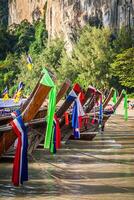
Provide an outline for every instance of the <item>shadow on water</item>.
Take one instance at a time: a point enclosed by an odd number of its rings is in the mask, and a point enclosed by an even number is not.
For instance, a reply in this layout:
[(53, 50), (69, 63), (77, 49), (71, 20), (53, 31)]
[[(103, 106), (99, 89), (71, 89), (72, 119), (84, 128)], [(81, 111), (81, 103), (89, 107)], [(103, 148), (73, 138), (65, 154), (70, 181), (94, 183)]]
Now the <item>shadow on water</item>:
[(41, 182), (38, 182), (34, 183), (29, 183), (29, 185), (22, 186), (18, 188), (14, 187), (9, 184), (6, 183), (2, 184), (4, 185), (0, 184), (0, 193), (1, 197), (26, 197), (33, 197), (40, 196), (38, 197), (45, 196), (58, 196), (68, 194), (66, 195), (76, 194), (80, 196), (81, 195), (96, 195), (98, 194), (125, 193), (123, 194), (128, 193), (134, 194), (134, 187), (118, 187), (110, 185), (96, 184), (96, 185), (89, 183), (91, 184), (82, 184), (78, 183), (74, 184), (70, 183), (64, 183), (64, 189), (62, 186), (60, 187), (55, 184), (51, 183), (52, 184), (47, 183), (45, 184)]
[(101, 135), (97, 135), (96, 141), (70, 141), (67, 145), (63, 145), (62, 149), (58, 151), (56, 156), (52, 156), (42, 149), (36, 150), (33, 155), (36, 160), (36, 163), (30, 156), (29, 161), (29, 182), (25, 183), (25, 185), (20, 187), (16, 187), (12, 186), (11, 182), (12, 166), (13, 159), (9, 160), (5, 159), (0, 160), (0, 198), (3, 197), (4, 199), (10, 197), (16, 200), (20, 197), (24, 197), (40, 199), (40, 197), (52, 197), (52, 199), (55, 197), (60, 197), (66, 195), (68, 196), (68, 198), (72, 195), (78, 195), (82, 200), (84, 195), (98, 195), (100, 194), (107, 195), (106, 197), (110, 196), (110, 194), (118, 194), (123, 196), (123, 194), (130, 194), (134, 195), (134, 172), (133, 168), (134, 164), (134, 135), (128, 134), (127, 136), (123, 131), (112, 135), (112, 132), (107, 133), (102, 137)]
[(8, 183), (3, 181), (3, 184), (0, 183), (0, 196), (3, 197), (16, 197), (17, 200), (17, 197), (24, 197), (22, 196), (32, 197), (40, 195), (47, 196), (51, 195), (56, 196), (60, 195), (62, 192), (61, 190), (56, 184), (47, 182), (46, 184), (43, 183), (38, 181), (34, 183), (30, 183), (29, 181), (29, 185), (19, 186), (21, 187), (15, 187)]

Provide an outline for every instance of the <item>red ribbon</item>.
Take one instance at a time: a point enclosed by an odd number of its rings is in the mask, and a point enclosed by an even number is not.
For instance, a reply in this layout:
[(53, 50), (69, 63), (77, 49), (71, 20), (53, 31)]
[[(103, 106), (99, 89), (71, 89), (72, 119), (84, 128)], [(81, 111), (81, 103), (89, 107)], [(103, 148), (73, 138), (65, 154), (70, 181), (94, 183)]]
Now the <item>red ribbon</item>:
[(82, 128), (82, 116), (77, 117), (79, 118), (79, 128)]
[(69, 125), (69, 113), (67, 112), (64, 113), (65, 119), (65, 125)]
[(83, 102), (85, 98), (85, 94), (82, 92), (81, 91), (79, 98), (81, 103), (83, 103)]
[(54, 118), (56, 122), (56, 149), (59, 149), (61, 145), (61, 134), (60, 127), (59, 120), (56, 115), (57, 114), (55, 114)]
[(15, 155), (13, 167), (12, 177), (12, 181), (15, 186), (19, 186), (19, 180), (20, 166), (20, 161), (21, 147), (22, 143), (21, 139), (21, 135), (14, 123), (12, 120), (10, 123), (14, 131), (18, 138), (18, 142)]

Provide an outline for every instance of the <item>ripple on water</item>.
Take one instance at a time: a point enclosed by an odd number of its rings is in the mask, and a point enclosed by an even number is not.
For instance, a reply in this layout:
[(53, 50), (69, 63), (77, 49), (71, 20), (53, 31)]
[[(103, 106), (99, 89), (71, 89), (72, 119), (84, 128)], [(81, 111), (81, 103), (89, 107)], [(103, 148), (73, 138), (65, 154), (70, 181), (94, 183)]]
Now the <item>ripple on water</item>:
[(44, 195), (42, 196), (52, 195), (54, 196), (60, 194), (60, 188), (59, 188), (55, 185), (51, 183), (45, 183), (47, 184), (42, 183), (44, 184), (38, 182), (37, 184), (21, 186), (19, 187), (15, 187), (11, 184), (0, 184), (0, 195), (1, 199), (2, 197), (4, 198), (11, 197), (15, 197), (14, 200), (16, 199), (17, 200), (17, 197), (23, 197), (25, 196), (30, 197), (34, 197), (40, 195), (40, 196)]

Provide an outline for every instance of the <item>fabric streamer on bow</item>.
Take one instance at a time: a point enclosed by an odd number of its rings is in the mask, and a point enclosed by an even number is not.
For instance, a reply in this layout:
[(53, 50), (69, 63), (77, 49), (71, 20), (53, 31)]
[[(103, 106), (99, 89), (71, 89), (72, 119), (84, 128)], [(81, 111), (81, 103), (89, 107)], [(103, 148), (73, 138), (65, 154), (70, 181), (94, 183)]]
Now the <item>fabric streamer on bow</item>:
[(93, 97), (94, 103), (94, 109), (93, 107), (94, 112), (94, 116), (91, 122), (93, 124), (95, 124), (96, 114), (96, 90), (94, 90), (93, 93), (94, 93)]
[(21, 115), (21, 111), (18, 109), (19, 110), (15, 110), (15, 111), (11, 113), (12, 118), (14, 119), (18, 116)]
[(24, 86), (23, 82), (20, 82), (18, 86), (18, 88), (13, 97), (15, 103), (19, 102), (21, 98), (22, 94), (22, 91)]
[[(82, 92), (80, 86), (76, 83), (71, 91), (67, 97), (67, 101), (75, 100), (77, 97), (76, 92), (80, 93), (79, 94), (79, 98), (81, 103), (82, 103), (85, 97), (84, 93)], [(69, 113), (67, 112), (64, 113), (65, 119), (65, 124), (68, 125), (69, 125)]]
[(117, 101), (117, 92), (118, 91), (114, 90), (114, 94), (112, 100), (114, 104), (115, 105)]
[(123, 90), (124, 98), (124, 118), (127, 122), (128, 118), (128, 105), (127, 94), (125, 90)]
[(69, 113), (67, 112), (64, 113), (65, 119), (65, 125), (69, 125)]
[(3, 98), (2, 99), (3, 101), (7, 101), (9, 98), (8, 94), (8, 90), (7, 85), (6, 87), (2, 93)]
[(10, 123), (14, 131), (17, 136), (18, 139), (17, 144), (15, 155), (13, 167), (12, 180), (12, 181), (15, 186), (20, 186), (18, 185), (23, 184), (24, 181), (28, 181), (28, 164), (27, 153), (28, 143), (27, 130), (21, 116), (19, 116), (11, 122)]
[(79, 98), (81, 103), (83, 103), (83, 102), (85, 98), (85, 94), (82, 92), (80, 92)]
[(102, 127), (103, 115), (103, 109), (102, 98), (103, 98), (101, 94), (100, 96), (100, 102), (99, 115), (99, 127)]
[(76, 83), (73, 87), (73, 88), (68, 95), (66, 100), (69, 102), (75, 100), (77, 97), (76, 93), (80, 93), (81, 92), (81, 88), (80, 88), (79, 84)]
[(61, 138), (60, 128), (59, 121), (55, 113), (56, 103), (56, 87), (49, 74), (45, 68), (43, 71), (43, 72), (45, 75), (45, 76), (41, 81), (40, 83), (48, 86), (51, 87), (51, 90), (49, 94), (49, 101), (47, 117), (47, 124), (46, 133), (45, 137), (44, 148), (50, 149), (51, 154), (52, 153), (56, 153), (56, 150), (60, 148), (60, 144)]
[[(117, 100), (117, 92), (118, 91), (114, 90), (114, 94), (112, 99), (114, 106), (116, 104)], [(116, 111), (114, 111), (114, 114), (116, 114)]]
[(61, 134), (59, 121), (55, 113), (54, 118), (54, 131), (53, 129), (54, 132), (52, 136), (51, 144), (50, 148), (50, 152), (54, 154), (56, 153), (56, 150), (60, 148), (61, 140)]
[(74, 132), (74, 138), (79, 139), (80, 137), (80, 130), (82, 123), (82, 118), (85, 114), (79, 98), (79, 96), (78, 96), (75, 101), (74, 104), (72, 114), (72, 125)]
[(30, 55), (27, 55), (27, 66), (29, 71), (31, 71), (33, 66), (32, 63), (32, 59)]
[(44, 148), (50, 149), (51, 145), (51, 141), (53, 140), (54, 134), (54, 129), (53, 125), (54, 121), (54, 116), (56, 105), (56, 87), (49, 74), (47, 70), (44, 67), (43, 71), (44, 75), (40, 82), (41, 84), (51, 87), (51, 91), (49, 93), (49, 102), (47, 114), (47, 124), (46, 133), (45, 137)]

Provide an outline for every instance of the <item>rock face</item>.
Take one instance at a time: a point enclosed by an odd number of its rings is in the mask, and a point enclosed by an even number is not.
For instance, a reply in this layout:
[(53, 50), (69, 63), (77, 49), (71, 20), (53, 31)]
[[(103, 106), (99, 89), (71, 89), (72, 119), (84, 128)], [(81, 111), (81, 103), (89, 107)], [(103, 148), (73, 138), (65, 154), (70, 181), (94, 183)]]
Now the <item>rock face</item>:
[(72, 44), (75, 37), (75, 32), (76, 28), (81, 27), (88, 23), (106, 27), (108, 26), (117, 29), (123, 26), (129, 26), (129, 27), (133, 26), (134, 16), (134, 0), (13, 0), (9, 0), (9, 25), (13, 23), (20, 23), (24, 19), (26, 19), (32, 23), (33, 17), (36, 21), (44, 13), (43, 11), (46, 1), (47, 1), (46, 22), (46, 24), (49, 36), (50, 39), (56, 37), (62, 36), (66, 42), (67, 47), (68, 51), (72, 51)]
[(53, 0), (48, 0), (47, 7), (46, 19), (46, 23), (49, 35), (49, 38), (53, 38), (57, 36), (63, 36), (65, 40), (68, 47), (67, 49), (70, 51), (72, 50), (72, 45), (75, 33), (75, 29), (78, 27), (82, 27), (86, 24), (90, 22), (90, 24), (97, 24), (98, 26), (102, 26), (106, 27), (108, 26), (113, 28), (116, 29), (120, 28), (122, 26), (133, 26), (134, 14), (134, 0)]
[(41, 17), (44, 13), (44, 8), (46, 1), (47, 0), (9, 0), (8, 6), (9, 8), (9, 20), (8, 24), (10, 25), (14, 23), (19, 24), (22, 20), (26, 19), (30, 22), (32, 22), (34, 18), (34, 20), (36, 20)]

